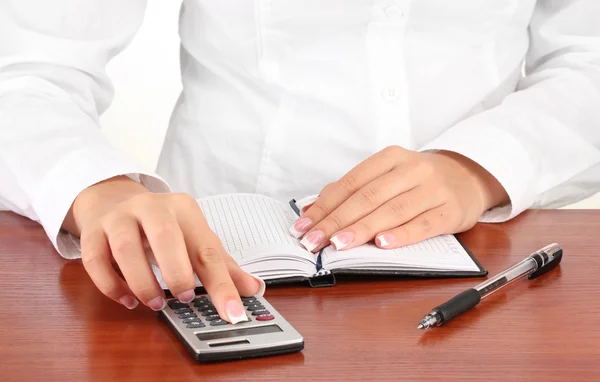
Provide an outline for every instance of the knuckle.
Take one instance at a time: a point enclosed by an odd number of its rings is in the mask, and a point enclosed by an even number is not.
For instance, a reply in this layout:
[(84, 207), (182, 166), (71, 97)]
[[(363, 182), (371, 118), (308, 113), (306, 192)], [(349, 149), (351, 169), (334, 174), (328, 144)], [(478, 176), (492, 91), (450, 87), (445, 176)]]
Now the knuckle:
[(405, 150), (401, 147), (397, 145), (390, 145), (392, 146), (388, 146), (381, 151), (386, 155), (392, 156), (396, 156), (401, 154), (404, 153)]
[(425, 218), (420, 219), (419, 225), (423, 232), (429, 232), (433, 229), (433, 225), (432, 221), (428, 218), (424, 217)]
[(363, 187), (359, 192), (360, 197), (366, 202), (370, 205), (373, 205), (377, 203), (379, 192), (378, 188), (373, 186), (369, 186), (367, 187)]
[(428, 177), (433, 176), (435, 172), (435, 166), (433, 162), (428, 160), (420, 160), (422, 161), (418, 161), (416, 165), (418, 173), (420, 173), (422, 177), (423, 176)]
[(407, 202), (403, 201), (392, 201), (388, 203), (387, 208), (389, 212), (392, 216), (400, 217), (405, 215), (408, 208)]
[(370, 224), (363, 220), (361, 220), (355, 223), (356, 229), (357, 231), (369, 234), (373, 233), (372, 226), (371, 228)]
[(134, 241), (130, 232), (122, 230), (113, 234), (109, 238), (110, 245), (113, 252), (127, 254), (133, 251), (135, 246)]
[(150, 285), (145, 284), (143, 285), (130, 285), (131, 290), (141, 301), (146, 302), (158, 296), (160, 294)]
[(184, 291), (191, 289), (194, 289), (194, 282), (187, 280), (190, 278), (180, 274), (176, 274), (166, 275), (165, 273), (164, 278), (165, 283), (168, 285), (169, 289), (175, 292)]
[(126, 219), (126, 215), (119, 209), (115, 209), (105, 214), (103, 218), (101, 219), (104, 229), (109, 229), (120, 226), (122, 222)]
[(110, 240), (111, 244), (110, 246), (113, 253), (118, 254), (128, 254), (132, 252), (134, 246), (133, 241), (124, 235), (119, 235)]
[(319, 216), (323, 217), (329, 215), (330, 211), (328, 207), (325, 204), (317, 202), (312, 205), (310, 209), (311, 213), (315, 213)]
[(121, 297), (120, 294), (121, 289), (120, 286), (115, 283), (109, 282), (107, 283), (101, 283), (97, 286), (101, 293), (110, 298), (112, 298), (116, 299)]
[(152, 234), (154, 238), (160, 241), (168, 238), (173, 237), (176, 231), (177, 227), (175, 223), (171, 221), (162, 221), (155, 226), (152, 230)]
[(201, 264), (205, 264), (218, 263), (222, 261), (222, 257), (220, 251), (215, 247), (201, 247), (197, 252), (198, 259)]
[(236, 293), (235, 289), (232, 283), (227, 281), (220, 281), (210, 288), (218, 294), (229, 295), (234, 296)]
[(355, 191), (358, 183), (356, 178), (354, 176), (350, 175), (346, 175), (338, 181), (339, 187), (348, 193), (351, 193)]
[(174, 193), (170, 194), (170, 197), (176, 204), (186, 206), (190, 206), (196, 203), (195, 199), (190, 195), (186, 193)]
[(130, 200), (132, 204), (146, 206), (151, 205), (156, 203), (158, 198), (158, 195), (150, 192), (144, 192), (133, 196)]
[(327, 194), (331, 189), (335, 187), (335, 182), (333, 182), (328, 184), (321, 190), (320, 194), (321, 196)]
[(336, 214), (332, 214), (334, 215), (329, 216), (325, 223), (331, 230), (332, 231), (337, 231), (343, 228), (343, 222), (340, 216)]
[(89, 250), (85, 250), (82, 254), (82, 263), (84, 267), (86, 269), (94, 267), (96, 264), (101, 263), (103, 258), (103, 254), (100, 252), (93, 249)]

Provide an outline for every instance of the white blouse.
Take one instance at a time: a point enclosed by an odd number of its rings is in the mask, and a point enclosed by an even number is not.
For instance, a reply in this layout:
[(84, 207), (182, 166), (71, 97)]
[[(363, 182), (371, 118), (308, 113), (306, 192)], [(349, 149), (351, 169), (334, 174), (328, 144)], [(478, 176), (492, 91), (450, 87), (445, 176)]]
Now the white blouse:
[(313, 194), (380, 149), (393, 144), (415, 150), (444, 149), (462, 153), (482, 165), (500, 181), (511, 198), (510, 206), (486, 212), (481, 221), (504, 221), (531, 207), (556, 207), (592, 195), (600, 186), (600, 0), (451, 0), (184, 0), (180, 18), (182, 93), (175, 109), (156, 174), (144, 172), (141, 166), (109, 145), (99, 129), (98, 116), (106, 110), (112, 99), (111, 82), (104, 71), (107, 62), (126, 47), (142, 23), (146, 0), (1, 0), (0, 11), (0, 206), (39, 221), (64, 257), (78, 256), (68, 236), (59, 229), (75, 196), (88, 185), (119, 174), (127, 174), (157, 191), (185, 191), (196, 197), (231, 192), (262, 193), (285, 201)]

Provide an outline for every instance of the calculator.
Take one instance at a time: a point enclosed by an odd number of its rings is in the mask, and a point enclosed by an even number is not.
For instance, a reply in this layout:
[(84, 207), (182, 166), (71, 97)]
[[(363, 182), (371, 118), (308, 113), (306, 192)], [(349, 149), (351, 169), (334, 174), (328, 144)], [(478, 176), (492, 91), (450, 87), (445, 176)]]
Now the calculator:
[(233, 325), (220, 318), (208, 295), (198, 295), (191, 303), (183, 303), (175, 298), (167, 299), (167, 306), (160, 312), (161, 316), (168, 324), (197, 362), (214, 362), (291, 353), (303, 350), (304, 346), (304, 338), (262, 297), (257, 296), (249, 297), (242, 297), (243, 304), (246, 308), (247, 321)]

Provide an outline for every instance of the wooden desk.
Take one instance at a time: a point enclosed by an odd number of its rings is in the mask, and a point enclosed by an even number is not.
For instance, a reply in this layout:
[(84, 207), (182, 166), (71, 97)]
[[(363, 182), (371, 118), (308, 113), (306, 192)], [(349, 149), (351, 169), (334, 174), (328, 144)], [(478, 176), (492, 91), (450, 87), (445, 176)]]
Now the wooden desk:
[(520, 260), (533, 250), (555, 240), (564, 246), (565, 254), (560, 268), (534, 281), (522, 281), (492, 296), (478, 307), (444, 327), (425, 332), (416, 329), (417, 323), (429, 309), (466, 288), (478, 283), (482, 279), (353, 281), (341, 280), (334, 288), (314, 289), (302, 286), (271, 287), (265, 296), (305, 336), (305, 351), (296, 354), (213, 365), (194, 364), (180, 343), (155, 313), (143, 308), (129, 311), (107, 299), (96, 290), (79, 261), (64, 261), (54, 250), (37, 224), (9, 213), (0, 213), (0, 285), (4, 293), (0, 299), (0, 380), (21, 382), (55, 380), (108, 382), (121, 381), (257, 380), (262, 381), (319, 380), (393, 380), (452, 379), (555, 380), (560, 381), (597, 380), (600, 368), (600, 211), (530, 211), (507, 224), (478, 226), (461, 237), (492, 275)]

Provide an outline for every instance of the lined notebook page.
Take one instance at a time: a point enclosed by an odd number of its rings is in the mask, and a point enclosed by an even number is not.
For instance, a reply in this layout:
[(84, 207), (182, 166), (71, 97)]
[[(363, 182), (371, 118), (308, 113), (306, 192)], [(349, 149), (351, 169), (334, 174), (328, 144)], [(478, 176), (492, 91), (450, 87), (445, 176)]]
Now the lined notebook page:
[(278, 201), (261, 195), (243, 194), (229, 194), (197, 200), (209, 225), (221, 240), (227, 252), (233, 255), (237, 253), (250, 253), (246, 250), (268, 245), (281, 245), (301, 248), (297, 240), (289, 235), (288, 231), (292, 221)]
[(323, 262), (332, 268), (356, 267), (391, 268), (402, 266), (421, 268), (457, 270), (472, 270), (476, 271), (479, 269), (473, 260), (459, 242), (454, 235), (442, 235), (411, 245), (395, 249), (384, 250), (371, 243), (366, 244), (347, 251), (334, 251), (330, 249), (323, 252)]

